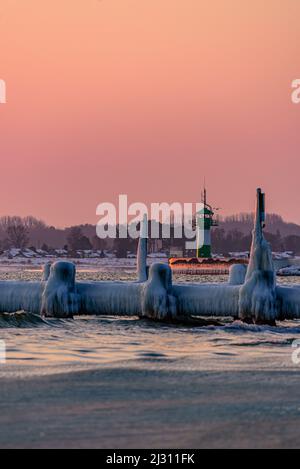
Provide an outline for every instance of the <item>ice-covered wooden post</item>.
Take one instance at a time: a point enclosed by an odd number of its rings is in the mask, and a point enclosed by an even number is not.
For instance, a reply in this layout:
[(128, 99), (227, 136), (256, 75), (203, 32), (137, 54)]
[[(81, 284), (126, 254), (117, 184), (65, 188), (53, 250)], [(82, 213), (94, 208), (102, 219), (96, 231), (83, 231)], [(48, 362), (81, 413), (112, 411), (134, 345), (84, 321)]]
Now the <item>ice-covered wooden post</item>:
[(272, 257), (271, 247), (264, 237), (263, 232), (265, 217), (265, 199), (261, 189), (257, 189), (257, 197), (255, 217), (255, 224), (252, 236), (252, 241), (249, 264), (244, 285), (241, 287), (239, 295), (239, 317), (243, 320), (248, 322), (263, 323), (274, 323), (277, 315), (276, 306), (276, 277)]
[(143, 285), (141, 301), (141, 312), (140, 316), (158, 320), (172, 321), (176, 319), (177, 311), (177, 302), (175, 296), (173, 295), (172, 276), (171, 268), (167, 265), (159, 263), (154, 263), (149, 270), (149, 279)]
[(141, 223), (140, 236), (138, 245), (137, 256), (137, 273), (139, 282), (143, 282), (147, 281), (148, 276), (147, 261), (148, 237), (148, 219), (146, 214), (145, 214)]
[(42, 280), (43, 282), (47, 282), (49, 278), (50, 274), (51, 268), (52, 263), (49, 261), (48, 263), (47, 261), (43, 268)]

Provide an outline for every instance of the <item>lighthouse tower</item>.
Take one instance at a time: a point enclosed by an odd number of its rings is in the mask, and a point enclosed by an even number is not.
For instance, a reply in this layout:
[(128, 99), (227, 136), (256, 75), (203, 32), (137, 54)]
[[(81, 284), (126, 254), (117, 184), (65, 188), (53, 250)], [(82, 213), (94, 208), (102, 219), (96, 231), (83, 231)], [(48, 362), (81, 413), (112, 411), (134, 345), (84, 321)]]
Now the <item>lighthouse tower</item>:
[(196, 256), (199, 258), (212, 258), (211, 245), (211, 227), (217, 225), (217, 222), (213, 219), (214, 213), (211, 206), (207, 202), (207, 196), (206, 189), (204, 186), (204, 190), (202, 200), (202, 207), (196, 214), (197, 238), (197, 249)]

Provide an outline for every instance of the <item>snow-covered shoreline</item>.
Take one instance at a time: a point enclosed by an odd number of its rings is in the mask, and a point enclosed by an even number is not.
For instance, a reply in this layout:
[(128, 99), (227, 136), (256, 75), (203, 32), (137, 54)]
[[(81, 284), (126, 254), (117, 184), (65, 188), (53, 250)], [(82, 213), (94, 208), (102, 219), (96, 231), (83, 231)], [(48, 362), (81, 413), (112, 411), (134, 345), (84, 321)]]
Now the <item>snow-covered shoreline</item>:
[(290, 276), (295, 277), (300, 276), (300, 266), (291, 266), (289, 267), (283, 268), (278, 271), (277, 274), (277, 275), (281, 276), (292, 277)]

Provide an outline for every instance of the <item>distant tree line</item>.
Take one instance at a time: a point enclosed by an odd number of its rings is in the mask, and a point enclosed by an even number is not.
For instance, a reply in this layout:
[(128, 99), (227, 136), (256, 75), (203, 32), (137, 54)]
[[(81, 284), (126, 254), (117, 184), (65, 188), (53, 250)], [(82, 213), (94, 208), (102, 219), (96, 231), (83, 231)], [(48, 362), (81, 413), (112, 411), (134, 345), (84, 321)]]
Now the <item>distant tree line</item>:
[[(3, 251), (10, 248), (24, 249), (28, 247), (36, 249), (42, 249), (48, 252), (55, 249), (64, 249), (73, 254), (80, 250), (114, 250), (119, 257), (124, 257), (128, 251), (136, 252), (137, 240), (128, 239), (99, 239), (96, 235), (96, 229), (94, 225), (88, 224), (59, 229), (48, 225), (42, 221), (30, 216), (22, 218), (17, 216), (6, 216), (0, 218), (0, 250)], [(226, 255), (231, 252), (249, 251), (251, 243), (251, 233), (253, 226), (253, 214), (240, 214), (219, 219), (219, 226), (212, 231), (213, 252)], [(285, 222), (281, 217), (275, 214), (270, 214), (267, 219), (265, 235), (272, 246), (273, 251), (291, 251), (300, 256), (300, 225)], [(163, 251), (168, 251), (171, 245), (180, 248), (184, 253), (185, 239), (176, 239), (174, 235), (174, 226), (170, 226), (171, 239), (163, 239), (161, 244)], [(159, 224), (160, 239), (163, 225)], [(151, 237), (151, 226), (149, 221), (149, 233)]]
[[(242, 232), (235, 229), (226, 232), (223, 228), (213, 230), (212, 235), (212, 240), (213, 250), (218, 253), (228, 254), (230, 252), (241, 252), (250, 250), (251, 242), (252, 238), (251, 234), (243, 234)], [(279, 231), (276, 234), (265, 231), (265, 237), (271, 244), (273, 252), (293, 251), (296, 254), (300, 254), (300, 236), (296, 235), (290, 235), (282, 237)]]

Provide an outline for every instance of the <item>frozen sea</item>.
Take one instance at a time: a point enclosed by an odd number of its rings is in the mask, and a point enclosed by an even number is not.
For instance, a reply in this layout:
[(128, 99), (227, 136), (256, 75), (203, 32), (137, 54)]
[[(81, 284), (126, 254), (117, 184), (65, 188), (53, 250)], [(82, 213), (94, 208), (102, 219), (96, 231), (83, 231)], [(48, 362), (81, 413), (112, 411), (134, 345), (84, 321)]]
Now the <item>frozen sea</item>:
[[(300, 321), (278, 322), (278, 327), (247, 325), (224, 318), (221, 326), (195, 327), (162, 325), (135, 317), (79, 317), (72, 320), (42, 319), (31, 314), (21, 312), (13, 315), (0, 314), (0, 339), (5, 341), (7, 349), (6, 364), (0, 364), (0, 376), (2, 387), (0, 395), (0, 447), (208, 447), (300, 447), (300, 365), (295, 362), (295, 341), (300, 339)], [(83, 280), (117, 279), (122, 280), (135, 280), (134, 266), (93, 266), (78, 267), (77, 278)], [(38, 280), (42, 274), (38, 266), (14, 265), (0, 267), (0, 279)], [(174, 282), (191, 281), (195, 282), (226, 281), (226, 277), (197, 277), (175, 276)], [(279, 283), (300, 282), (300, 277), (278, 278)], [(80, 433), (77, 428), (78, 423), (84, 430)], [(250, 437), (246, 427), (253, 428)]]

